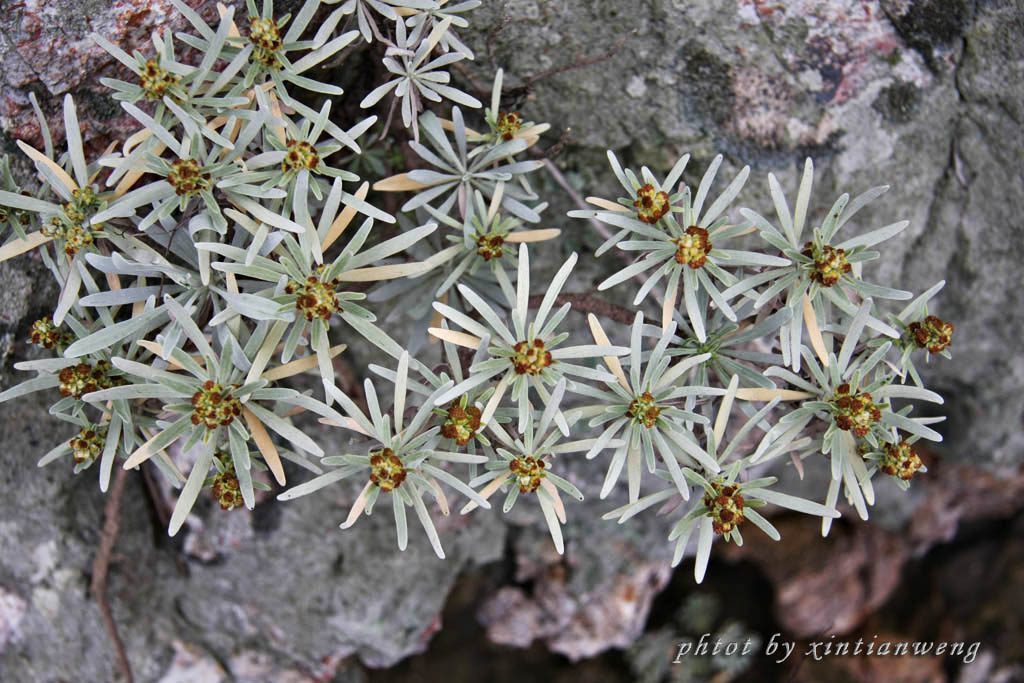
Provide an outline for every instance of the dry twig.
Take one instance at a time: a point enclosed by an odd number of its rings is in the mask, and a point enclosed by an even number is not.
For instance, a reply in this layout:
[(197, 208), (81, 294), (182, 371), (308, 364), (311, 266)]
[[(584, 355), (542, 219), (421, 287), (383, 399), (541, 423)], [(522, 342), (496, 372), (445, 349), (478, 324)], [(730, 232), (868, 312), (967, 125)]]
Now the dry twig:
[[(586, 293), (580, 294), (561, 294), (555, 298), (555, 305), (563, 305), (571, 302), (573, 310), (578, 312), (593, 313), (597, 315), (601, 315), (626, 325), (631, 325), (634, 321), (635, 313), (625, 308), (594, 297)], [(534, 308), (539, 307), (544, 295), (531, 296), (528, 302), (529, 307)]]
[(104, 520), (99, 547), (93, 562), (90, 590), (100, 609), (106, 629), (117, 653), (121, 671), (127, 683), (132, 683), (133, 679), (131, 667), (105, 595), (107, 578), (111, 557), (119, 531), (119, 522), (120, 506), (129, 471), (117, 466), (114, 480), (104, 508)]

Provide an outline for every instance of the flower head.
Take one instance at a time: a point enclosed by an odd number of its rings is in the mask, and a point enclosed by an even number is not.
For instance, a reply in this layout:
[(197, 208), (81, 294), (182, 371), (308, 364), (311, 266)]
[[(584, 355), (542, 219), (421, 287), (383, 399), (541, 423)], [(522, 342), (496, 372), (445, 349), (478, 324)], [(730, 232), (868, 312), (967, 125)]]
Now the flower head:
[(151, 58), (146, 60), (139, 74), (140, 85), (147, 100), (160, 101), (169, 90), (180, 84), (181, 77), (171, 73), (161, 65), (156, 59)]
[(213, 497), (225, 511), (244, 505), (244, 500), (239, 480), (233, 462), (228, 453), (221, 451), (217, 451), (214, 456), (214, 461), (217, 471), (210, 484)]
[[(579, 393), (596, 400), (578, 409), (577, 414), (582, 418), (590, 418), (589, 427), (601, 426), (603, 430), (587, 452), (587, 459), (594, 458), (614, 440), (620, 443), (613, 451), (600, 496), (602, 500), (610, 494), (623, 469), (627, 471), (630, 501), (637, 501), (640, 491), (642, 471), (638, 464), (645, 461), (649, 472), (653, 473), (657, 462), (661, 461), (681, 496), (689, 497), (689, 487), (683, 476), (682, 465), (703, 466), (714, 472), (718, 472), (718, 464), (695, 445), (689, 436), (694, 424), (707, 424), (707, 418), (693, 411), (682, 402), (723, 394), (723, 390), (706, 386), (690, 385), (682, 381), (692, 369), (707, 359), (707, 355), (684, 359), (672, 365), (667, 351), (675, 329), (674, 324), (658, 338), (652, 350), (645, 352), (643, 346), (644, 315), (638, 312), (632, 325), (627, 369), (616, 356), (602, 358), (614, 376), (597, 387), (577, 387)], [(600, 345), (608, 344), (608, 337), (595, 315), (591, 314), (588, 319), (595, 342)]]
[(38, 320), (33, 323), (30, 338), (30, 342), (46, 349), (56, 349), (60, 350), (70, 344), (74, 341), (74, 336), (72, 332), (54, 324), (50, 316), (46, 316)]
[(454, 440), (458, 446), (465, 446), (475, 437), (481, 428), (481, 422), (482, 412), (476, 405), (466, 405), (468, 397), (465, 393), (462, 397), (453, 401), (445, 413), (445, 419), (441, 426), (441, 436)]
[[(760, 234), (761, 238), (791, 261), (791, 265), (768, 269), (726, 290), (725, 296), (742, 295), (753, 299), (755, 309), (780, 297), (792, 312), (791, 320), (784, 324), (781, 334), (783, 356), (794, 371), (799, 372), (801, 365), (800, 343), (805, 333), (832, 324), (837, 317), (855, 315), (858, 303), (851, 293), (862, 299), (910, 299), (912, 293), (867, 282), (861, 278), (862, 263), (878, 257), (878, 252), (868, 250), (872, 246), (897, 235), (907, 227), (909, 221), (901, 221), (840, 241), (835, 240), (837, 233), (859, 210), (886, 191), (886, 187), (873, 188), (851, 201), (848, 194), (841, 195), (820, 223), (812, 229), (810, 239), (803, 239), (813, 181), (813, 162), (806, 159), (793, 213), (786, 201), (781, 187), (774, 175), (769, 174), (769, 186), (778, 218), (778, 227), (755, 212), (745, 209), (739, 211)], [(872, 316), (867, 320), (871, 328), (894, 338), (899, 332)], [(754, 286), (770, 283), (759, 295), (752, 291)]]
[[(779, 492), (771, 488), (778, 480), (774, 477), (750, 479), (748, 473), (755, 455), (747, 451), (748, 443), (746, 435), (754, 429), (761, 429), (765, 416), (780, 402), (778, 397), (750, 416), (729, 441), (725, 441), (729, 417), (739, 392), (737, 376), (733, 376), (722, 400), (713, 426), (705, 420), (703, 445), (699, 444), (696, 432), (688, 432), (688, 450), (700, 450), (704, 455), (694, 468), (685, 467), (682, 471), (687, 486), (696, 485), (704, 494), (692, 502), (689, 509), (676, 523), (668, 538), (675, 543), (673, 567), (681, 561), (693, 532), (698, 531), (695, 569), (695, 581), (702, 582), (706, 571), (712, 544), (716, 537), (743, 545), (742, 529), (748, 521), (775, 541), (780, 539), (779, 531), (757, 509), (769, 503), (808, 514), (830, 519), (840, 515), (828, 506)], [(688, 491), (673, 486), (637, 499), (604, 515), (605, 519), (617, 518), (620, 524), (639, 513), (660, 503), (681, 497), (685, 500), (690, 498)], [(775, 438), (770, 430), (764, 436), (771, 442)], [(782, 451), (792, 450), (788, 444), (782, 444)]]
[(880, 470), (889, 475), (905, 481), (911, 480), (916, 472), (922, 469), (923, 465), (921, 460), (912, 446), (906, 440), (902, 440), (897, 443), (883, 443), (884, 456), (879, 465)]
[(511, 284), (502, 269), (494, 272), (505, 281), (502, 287), (511, 310), (512, 326), (508, 327), (495, 310), (479, 295), (461, 284), (457, 289), (486, 323), (480, 323), (446, 304), (434, 303), (434, 309), (467, 332), (455, 332), (441, 328), (430, 328), (431, 335), (474, 349), (481, 345), (483, 338), (489, 339), (488, 353), (492, 358), (472, 364), (469, 377), (438, 398), (438, 404), (449, 401), (470, 389), (490, 381), (497, 382), (496, 394), (500, 397), (510, 386), (513, 399), (519, 400), (519, 427), (522, 431), (529, 420), (527, 395), (531, 387), (542, 396), (566, 374), (595, 379), (616, 380), (614, 375), (575, 364), (573, 360), (593, 357), (622, 355), (628, 352), (627, 348), (608, 345), (559, 347), (569, 334), (555, 332), (571, 306), (567, 302), (557, 311), (552, 311), (556, 299), (576, 262), (576, 254), (572, 255), (553, 278), (531, 322), (528, 309), (530, 281), (528, 249), (524, 243), (520, 248), (518, 263), (518, 279), (514, 296)]
[(954, 329), (953, 323), (944, 321), (935, 315), (928, 315), (923, 320), (910, 323), (907, 328), (907, 335), (918, 348), (926, 348), (930, 354), (937, 354), (948, 348), (951, 344), (951, 339)]
[(438, 446), (440, 427), (432, 424), (434, 399), (452, 384), (448, 381), (431, 393), (416, 410), (411, 420), (405, 420), (404, 409), (408, 398), (410, 357), (403, 351), (394, 374), (394, 402), (390, 414), (381, 413), (379, 395), (370, 378), (363, 383), (370, 415), (364, 414), (349, 397), (335, 387), (331, 387), (332, 396), (343, 408), (348, 417), (327, 420), (329, 424), (347, 428), (369, 439), (371, 443), (366, 455), (348, 454), (323, 458), (321, 464), (339, 467), (281, 494), (278, 499), (286, 500), (307, 494), (343, 479), (356, 476), (365, 477), (365, 483), (341, 529), (352, 527), (364, 511), (369, 514), (380, 495), (391, 497), (399, 548), (406, 550), (408, 537), (405, 507), (413, 507), (438, 557), (444, 557), (438, 534), (424, 502), (425, 495), (435, 498), (447, 515), (447, 500), (439, 483), (443, 481), (485, 508), (490, 505), (470, 487), (441, 467), (445, 462), (481, 464), (488, 459), (484, 456), (443, 451)]
[(650, 271), (633, 302), (638, 306), (667, 275), (662, 308), (662, 331), (666, 330), (672, 320), (681, 283), (685, 309), (698, 341), (702, 343), (706, 340), (707, 297), (732, 322), (737, 316), (729, 303), (732, 291), (741, 281), (723, 268), (729, 267), (790, 265), (788, 259), (752, 252), (715, 248), (714, 244), (747, 231), (747, 225), (730, 225), (726, 211), (744, 185), (749, 174), (749, 167), (744, 167), (719, 197), (706, 208), (705, 203), (723, 158), (720, 154), (711, 162), (693, 198), (688, 187), (670, 194), (686, 166), (690, 155), (681, 157), (663, 183), (659, 183), (645, 166), (641, 171), (644, 185), (630, 169), (623, 170), (610, 150), (608, 156), (616, 177), (630, 195), (615, 202), (594, 198), (588, 200), (603, 210), (580, 210), (568, 212), (571, 217), (595, 219), (620, 229), (596, 251), (597, 256), (614, 245), (623, 250), (641, 252), (643, 257), (604, 280), (598, 287), (603, 290)]
[[(560, 413), (560, 405), (565, 395), (566, 380), (563, 376), (556, 385), (539, 419), (529, 421), (520, 437), (510, 434), (495, 420), (488, 421), (486, 427), (499, 444), (486, 464), (484, 473), (470, 481), (470, 486), (483, 486), (478, 495), (484, 501), (500, 489), (507, 491), (503, 508), (504, 512), (509, 512), (520, 498), (526, 496), (534, 498), (541, 509), (558, 554), (565, 552), (561, 527), (566, 521), (565, 508), (559, 490), (578, 500), (583, 500), (583, 495), (575, 485), (553, 472), (551, 464), (558, 455), (586, 451), (590, 445), (590, 440), (561, 441), (561, 437), (569, 435), (568, 425), (557, 426), (555, 416)], [(479, 501), (473, 499), (460, 510), (464, 515), (478, 506)], [(615, 441), (610, 445), (617, 446), (621, 442)]]
[(636, 190), (637, 198), (633, 201), (633, 205), (637, 212), (637, 218), (644, 223), (655, 224), (668, 213), (671, 207), (668, 193), (662, 190), (656, 190), (653, 184), (647, 183)]
[(702, 499), (702, 503), (713, 521), (712, 528), (714, 533), (722, 535), (730, 534), (745, 520), (743, 513), (745, 501), (738, 485), (727, 484), (721, 476), (709, 482), (711, 491), (706, 491)]
[(81, 429), (78, 435), (69, 442), (75, 464), (87, 467), (93, 463), (99, 456), (104, 448), (107, 429), (96, 425), (89, 425)]

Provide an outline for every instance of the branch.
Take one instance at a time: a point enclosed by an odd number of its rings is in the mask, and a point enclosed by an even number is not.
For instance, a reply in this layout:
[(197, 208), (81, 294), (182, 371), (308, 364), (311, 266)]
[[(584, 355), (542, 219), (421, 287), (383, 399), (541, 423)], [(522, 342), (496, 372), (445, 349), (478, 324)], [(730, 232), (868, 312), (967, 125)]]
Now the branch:
[[(580, 210), (593, 210), (572, 186), (558, 168), (546, 157), (543, 161), (544, 167), (555, 181), (569, 196)], [(613, 234), (605, 225), (593, 218), (588, 218), (588, 222), (595, 231), (605, 240), (612, 238)], [(628, 266), (633, 263), (633, 259), (626, 252), (616, 249), (612, 251)], [(642, 284), (647, 280), (644, 276), (638, 274), (633, 276), (633, 279)]]
[(524, 79), (522, 88), (528, 86), (538, 81), (556, 74), (579, 68), (593, 65), (609, 59), (619, 52), (628, 38), (636, 34), (639, 30), (635, 29), (625, 35), (614, 45), (606, 52), (593, 57), (583, 58), (579, 58), (572, 62), (558, 66), (530, 77)]
[(105, 595), (107, 577), (111, 556), (119, 531), (119, 520), (120, 506), (127, 478), (128, 470), (116, 466), (115, 478), (104, 509), (104, 523), (101, 534), (100, 544), (92, 565), (92, 577), (90, 589), (99, 606), (106, 629), (117, 653), (121, 671), (127, 683), (132, 683), (133, 679), (131, 667)]
[[(632, 325), (635, 317), (635, 312), (612, 303), (594, 297), (589, 294), (562, 294), (556, 297), (555, 304), (560, 305), (570, 303), (573, 309), (580, 312), (591, 313), (603, 316), (626, 325)], [(528, 304), (530, 308), (539, 308), (544, 295), (537, 295), (529, 298)]]

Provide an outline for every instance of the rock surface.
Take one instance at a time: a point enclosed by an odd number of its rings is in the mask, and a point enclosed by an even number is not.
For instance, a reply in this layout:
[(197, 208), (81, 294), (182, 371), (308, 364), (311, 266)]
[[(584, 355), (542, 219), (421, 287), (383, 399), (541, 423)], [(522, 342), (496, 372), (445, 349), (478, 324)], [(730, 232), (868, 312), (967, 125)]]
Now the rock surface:
[[(885, 183), (893, 186), (865, 216), (858, 230), (908, 218), (904, 239), (887, 244), (876, 278), (918, 292), (945, 278), (935, 311), (955, 322), (954, 361), (929, 364), (925, 381), (946, 397), (942, 461), (904, 497), (881, 496), (875, 512), (886, 528), (866, 532), (885, 553), (886, 568), (872, 563), (863, 545), (833, 550), (810, 538), (807, 547), (823, 559), (805, 566), (799, 530), (771, 549), (811, 576), (857, 580), (864, 571), (882, 583), (846, 602), (844, 628), (855, 628), (897, 586), (891, 577), (906, 560), (951, 537), (965, 520), (1008, 517), (1021, 507), (1019, 466), (1024, 458), (1024, 376), (1020, 216), (1024, 210), (1024, 93), (1024, 6), (1010, 0), (884, 0), (692, 2), (653, 0), (624, 4), (615, 0), (517, 0), (485, 3), (469, 16), (475, 30), (461, 32), (478, 57), (467, 73), (484, 85), (500, 65), (526, 119), (552, 122), (551, 146), (566, 128), (564, 152), (554, 160), (582, 195), (616, 193), (603, 150), (613, 148), (625, 164), (664, 171), (685, 151), (694, 153), (686, 180), (693, 183), (716, 152), (726, 154), (726, 167), (753, 166), (747, 193), (752, 208), (768, 211), (766, 173), (771, 170), (792, 194), (804, 156), (814, 156), (816, 171), (812, 211), (824, 212), (837, 195)], [(426, 647), (456, 574), (498, 559), (515, 567), (507, 584), (480, 605), (491, 638), (521, 646), (537, 639), (572, 658), (627, 644), (641, 633), (649, 606), (669, 579), (665, 520), (636, 520), (618, 530), (598, 519), (605, 506), (588, 503), (571, 512), (566, 560), (547, 557), (543, 525), (535, 515), (516, 518), (513, 534), (493, 515), (440, 529), (450, 559), (438, 562), (420, 537), (399, 555), (387, 515), (375, 515), (342, 534), (336, 528), (355, 492), (260, 505), (255, 512), (197, 516), (185, 544), (168, 542), (140, 480), (132, 479), (124, 496), (122, 528), (107, 593), (138, 680), (362, 680), (351, 659), (384, 667)], [(116, 661), (87, 587), (104, 507), (93, 474), (33, 466), (39, 455), (70, 434), (45, 412), (46, 401), (33, 399), (0, 406), (0, 548), (0, 680), (115, 680)], [(75, 94), (88, 144), (96, 150), (131, 126), (105, 98), (97, 77), (116, 74), (115, 64), (86, 39), (94, 29), (126, 48), (145, 48), (150, 32), (168, 21), (182, 23), (167, 0), (130, 0), (45, 3), (27, 0), (0, 14), (0, 142), (12, 149), (13, 139), (38, 140), (27, 93), (36, 92), (58, 136), (60, 96)], [(41, 263), (26, 256), (0, 266), (0, 387), (16, 382), (10, 363), (25, 358), (28, 327), (56, 298)], [(597, 242), (585, 223), (562, 218), (572, 201), (549, 183), (549, 221), (565, 230), (563, 249), (592, 249)], [(777, 616), (813, 610), (789, 578), (766, 571), (778, 588)], [(614, 265), (609, 257), (579, 270), (580, 291)], [(597, 490), (583, 468), (573, 474), (591, 501)], [(771, 556), (746, 547), (738, 556), (767, 563)], [(325, 429), (316, 434), (328, 450), (341, 444)], [(188, 2), (209, 17), (213, 2)], [(997, 651), (980, 679), (999, 668)]]

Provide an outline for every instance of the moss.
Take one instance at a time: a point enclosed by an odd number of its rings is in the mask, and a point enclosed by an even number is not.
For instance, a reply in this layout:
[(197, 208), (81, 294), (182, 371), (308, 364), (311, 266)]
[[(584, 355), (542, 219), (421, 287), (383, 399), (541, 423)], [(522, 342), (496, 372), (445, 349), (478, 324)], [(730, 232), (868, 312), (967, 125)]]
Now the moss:
[(683, 104), (700, 118), (719, 126), (724, 126), (732, 116), (735, 99), (732, 86), (732, 80), (729, 65), (700, 46), (686, 46), (680, 55), (684, 64), (685, 82), (683, 90), (686, 100)]
[(970, 0), (912, 0), (909, 4), (895, 0), (882, 0), (882, 6), (897, 31), (910, 47), (920, 52), (933, 70), (937, 65), (935, 58), (936, 48), (950, 47), (964, 34), (974, 13), (974, 3)]
[(796, 48), (806, 43), (809, 37), (810, 31), (808, 24), (803, 17), (797, 16), (788, 19), (779, 26), (774, 26), (770, 24), (763, 24), (771, 35), (773, 41), (785, 46)]
[(80, 88), (72, 94), (79, 108), (84, 110), (97, 120), (102, 121), (121, 117), (125, 113), (118, 101), (114, 100), (108, 92), (99, 92), (90, 88)]
[(14, 139), (9, 136), (5, 131), (0, 131), (0, 154), (15, 154), (19, 152), (19, 150)]
[(883, 89), (872, 105), (887, 121), (900, 124), (907, 123), (914, 119), (920, 107), (921, 99), (920, 89), (912, 83), (899, 81)]

